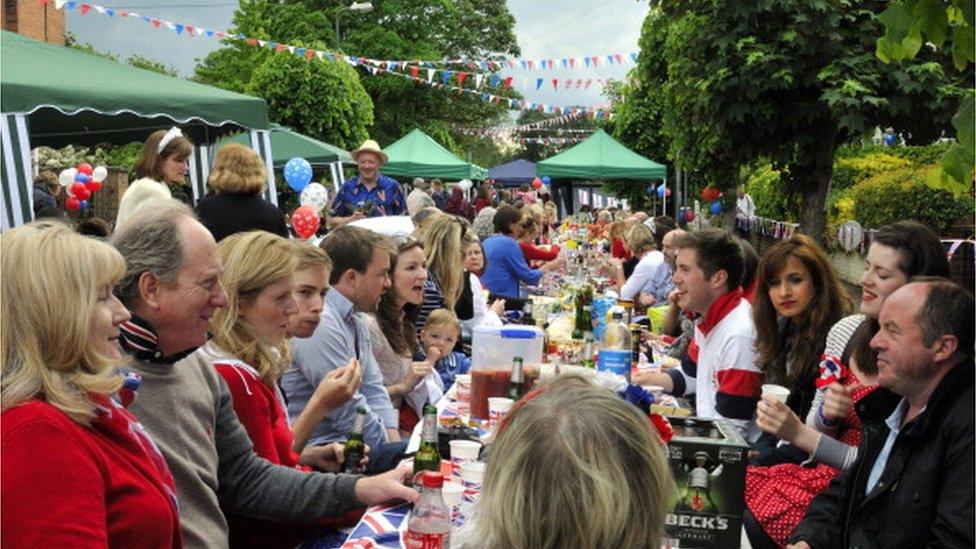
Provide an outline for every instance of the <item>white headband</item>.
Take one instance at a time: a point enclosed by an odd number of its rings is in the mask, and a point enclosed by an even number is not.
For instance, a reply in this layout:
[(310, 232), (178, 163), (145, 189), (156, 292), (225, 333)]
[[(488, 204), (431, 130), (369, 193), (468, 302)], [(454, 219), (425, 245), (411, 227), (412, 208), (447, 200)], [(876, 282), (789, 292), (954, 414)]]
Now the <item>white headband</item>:
[(171, 127), (161, 139), (157, 148), (157, 154), (161, 154), (167, 145), (177, 137), (183, 137), (181, 130), (177, 127), (173, 126), (175, 127)]

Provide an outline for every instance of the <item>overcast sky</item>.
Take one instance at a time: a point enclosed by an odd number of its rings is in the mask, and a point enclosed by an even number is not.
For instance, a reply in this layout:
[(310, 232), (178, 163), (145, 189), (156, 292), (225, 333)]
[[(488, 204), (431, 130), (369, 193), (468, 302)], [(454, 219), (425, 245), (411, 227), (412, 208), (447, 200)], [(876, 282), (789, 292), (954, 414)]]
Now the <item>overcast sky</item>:
[[(530, 101), (559, 106), (579, 105), (597, 106), (606, 104), (596, 79), (623, 78), (632, 65), (628, 54), (636, 50), (641, 25), (648, 10), (648, 2), (634, 0), (507, 0), (509, 9), (516, 19), (515, 32), (524, 59), (576, 57), (622, 53), (626, 60), (625, 65), (569, 70), (510, 70), (501, 74), (514, 77), (513, 85)], [(141, 20), (113, 18), (92, 11), (83, 17), (78, 10), (67, 11), (67, 30), (75, 35), (79, 42), (92, 44), (96, 49), (117, 54), (124, 59), (134, 53), (160, 62), (186, 76), (191, 74), (198, 61), (220, 45), (216, 39), (178, 35), (164, 26), (156, 29)], [(216, 30), (229, 29), (236, 2), (223, 0), (100, 0), (103, 7), (129, 10), (145, 16)], [(594, 80), (589, 89), (563, 91), (563, 82), (568, 78)], [(552, 90), (552, 78), (559, 78), (559, 91)], [(536, 91), (536, 78), (545, 78), (542, 87)]]

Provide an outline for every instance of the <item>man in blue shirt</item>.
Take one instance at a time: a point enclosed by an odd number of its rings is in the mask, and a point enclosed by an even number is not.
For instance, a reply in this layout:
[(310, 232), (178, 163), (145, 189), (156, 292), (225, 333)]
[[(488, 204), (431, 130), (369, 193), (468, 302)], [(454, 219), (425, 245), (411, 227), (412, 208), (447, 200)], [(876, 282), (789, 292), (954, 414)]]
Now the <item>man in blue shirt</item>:
[(406, 207), (405, 199), (398, 182), (379, 173), (380, 166), (388, 161), (388, 157), (374, 140), (366, 140), (359, 148), (351, 152), (352, 157), (356, 160), (359, 174), (342, 185), (334, 200), (330, 215), (332, 226), (336, 227), (358, 219), (390, 215), (405, 215)]
[(362, 384), (358, 392), (346, 403), (330, 411), (311, 433), (309, 443), (314, 445), (345, 440), (352, 429), (357, 407), (365, 408), (367, 412), (363, 427), (364, 440), (371, 448), (370, 461), (366, 472), (372, 474), (391, 469), (397, 465), (406, 447), (406, 442), (401, 442), (398, 432), (398, 412), (392, 405), (378, 364), (373, 354), (369, 333), (362, 314), (375, 311), (384, 290), (390, 286), (390, 245), (384, 237), (371, 231), (353, 226), (343, 226), (332, 231), (320, 245), (334, 262), (330, 277), (331, 288), (326, 294), (322, 319), (311, 338), (291, 340), (294, 363), (282, 376), (281, 385), (287, 397), (289, 418), (295, 422), (325, 377), (332, 371), (346, 366), (353, 358), (357, 358), (362, 368)]

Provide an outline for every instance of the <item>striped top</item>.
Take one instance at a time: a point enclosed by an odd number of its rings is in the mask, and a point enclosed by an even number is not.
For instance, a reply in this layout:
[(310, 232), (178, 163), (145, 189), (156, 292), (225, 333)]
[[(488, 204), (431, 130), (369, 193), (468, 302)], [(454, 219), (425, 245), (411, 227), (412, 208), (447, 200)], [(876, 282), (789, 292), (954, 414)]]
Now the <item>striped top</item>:
[(419, 336), (426, 323), (427, 318), (434, 310), (446, 307), (443, 295), (439, 287), (434, 278), (433, 273), (430, 273), (424, 288), (424, 297), (416, 323), (416, 329)]

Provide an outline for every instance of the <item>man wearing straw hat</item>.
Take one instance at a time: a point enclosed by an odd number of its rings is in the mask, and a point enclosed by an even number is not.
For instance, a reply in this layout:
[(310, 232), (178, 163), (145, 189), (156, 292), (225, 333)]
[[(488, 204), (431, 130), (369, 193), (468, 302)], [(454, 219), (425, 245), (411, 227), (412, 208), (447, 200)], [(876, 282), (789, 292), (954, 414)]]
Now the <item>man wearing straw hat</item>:
[(388, 157), (374, 140), (366, 140), (361, 146), (351, 152), (351, 156), (356, 160), (359, 174), (343, 184), (334, 200), (330, 217), (333, 227), (367, 217), (405, 214), (405, 200), (398, 182), (379, 173), (380, 167), (388, 161)]

